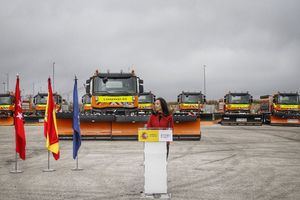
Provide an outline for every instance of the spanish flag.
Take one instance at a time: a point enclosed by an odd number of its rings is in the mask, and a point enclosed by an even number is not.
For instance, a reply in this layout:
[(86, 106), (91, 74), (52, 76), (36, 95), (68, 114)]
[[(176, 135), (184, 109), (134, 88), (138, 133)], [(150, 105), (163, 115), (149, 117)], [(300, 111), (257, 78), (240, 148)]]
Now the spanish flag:
[(44, 121), (44, 134), (46, 138), (46, 148), (51, 152), (52, 152), (54, 159), (57, 160), (59, 159), (59, 143), (57, 127), (56, 120), (56, 115), (55, 106), (51, 84), (51, 80), (52, 79), (48, 78), (48, 94), (47, 103)]

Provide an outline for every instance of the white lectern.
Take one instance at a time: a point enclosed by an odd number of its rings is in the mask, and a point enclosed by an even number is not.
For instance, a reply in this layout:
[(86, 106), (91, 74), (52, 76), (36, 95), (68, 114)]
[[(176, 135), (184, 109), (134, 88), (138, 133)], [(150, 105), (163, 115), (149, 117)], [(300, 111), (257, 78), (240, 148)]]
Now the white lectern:
[(138, 134), (140, 142), (144, 142), (144, 192), (143, 197), (150, 197), (157, 196), (161, 198), (170, 198), (170, 194), (167, 193), (167, 150), (166, 143), (173, 140), (172, 129), (139, 129)]

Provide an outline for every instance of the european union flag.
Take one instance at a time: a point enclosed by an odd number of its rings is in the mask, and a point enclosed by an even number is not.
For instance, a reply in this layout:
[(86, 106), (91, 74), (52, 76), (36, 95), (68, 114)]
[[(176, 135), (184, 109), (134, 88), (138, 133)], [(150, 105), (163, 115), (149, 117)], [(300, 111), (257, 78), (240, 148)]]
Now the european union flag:
[(78, 154), (78, 151), (81, 145), (81, 141), (80, 124), (79, 109), (78, 98), (77, 83), (77, 79), (75, 76), (75, 80), (73, 92), (73, 159), (77, 159), (76, 158)]

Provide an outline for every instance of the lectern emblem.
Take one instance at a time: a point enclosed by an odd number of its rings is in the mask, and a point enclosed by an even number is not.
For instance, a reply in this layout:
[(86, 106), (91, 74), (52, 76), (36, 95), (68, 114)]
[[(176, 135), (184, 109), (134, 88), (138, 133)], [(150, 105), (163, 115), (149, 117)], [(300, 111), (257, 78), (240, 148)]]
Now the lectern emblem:
[(142, 132), (142, 137), (143, 139), (147, 139), (148, 137), (147, 133), (145, 131), (143, 134)]

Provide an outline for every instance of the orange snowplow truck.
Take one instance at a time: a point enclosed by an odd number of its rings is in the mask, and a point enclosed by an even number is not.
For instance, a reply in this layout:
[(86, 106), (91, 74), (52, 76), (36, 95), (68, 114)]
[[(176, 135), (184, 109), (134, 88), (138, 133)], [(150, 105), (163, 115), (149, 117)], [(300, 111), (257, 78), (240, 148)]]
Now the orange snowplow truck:
[(300, 98), (298, 93), (281, 93), (279, 92), (273, 95), (265, 95), (260, 97), (261, 101), (261, 112), (263, 115), (264, 122), (273, 125), (294, 125), (299, 126), (300, 124)]
[(91, 94), (86, 94), (82, 96), (82, 109), (84, 113), (90, 113), (92, 109), (91, 102)]
[(202, 114), (203, 112), (203, 108), (204, 104), (206, 101), (205, 95), (204, 95), (200, 92), (185, 92), (183, 91), (182, 93), (178, 95), (177, 100), (177, 101), (179, 105), (179, 112), (181, 113), (185, 113), (189, 114), (191, 113), (199, 116), (201, 112)]
[[(90, 137), (100, 139), (137, 139), (139, 128), (144, 128), (149, 118), (150, 114), (142, 113), (139, 112), (139, 101), (138, 96), (144, 92), (143, 80), (136, 76), (134, 72), (128, 73), (101, 73), (98, 71), (86, 81), (86, 94), (91, 94), (91, 113), (80, 113), (80, 119), (81, 135), (85, 137)], [(72, 136), (73, 132), (72, 127), (72, 123), (73, 113), (59, 112), (57, 115), (57, 123), (59, 135), (62, 138), (66, 138)], [(179, 117), (175, 119), (179, 122), (174, 125), (174, 138), (179, 135), (194, 131), (198, 139), (200, 135), (200, 123), (195, 125), (188, 117), (183, 119), (183, 120)]]
[(0, 125), (13, 125), (14, 123), (13, 119), (14, 105), (14, 96), (13, 94), (8, 92), (9, 93), (4, 93), (0, 94)]
[(224, 96), (224, 112), (222, 116), (221, 124), (224, 125), (262, 125), (262, 115), (257, 113), (252, 113), (251, 110), (252, 105), (253, 101), (253, 97), (247, 92), (235, 93), (230, 92)]
[[(48, 95), (48, 93), (38, 93), (34, 98), (33, 100), (35, 113), (36, 116), (41, 116), (42, 118), (45, 114), (46, 107)], [(55, 93), (53, 95), (56, 106), (56, 111), (59, 111), (61, 108), (62, 101), (62, 97), (59, 94)]]
[(27, 98), (22, 100), (22, 109), (24, 116), (29, 116), (34, 114), (34, 111), (32, 99), (33, 98), (29, 97)]
[(145, 93), (140, 93), (138, 99), (139, 105), (138, 103), (139, 114), (151, 114), (151, 112), (152, 112), (155, 100), (155, 95), (151, 92), (143, 92)]

